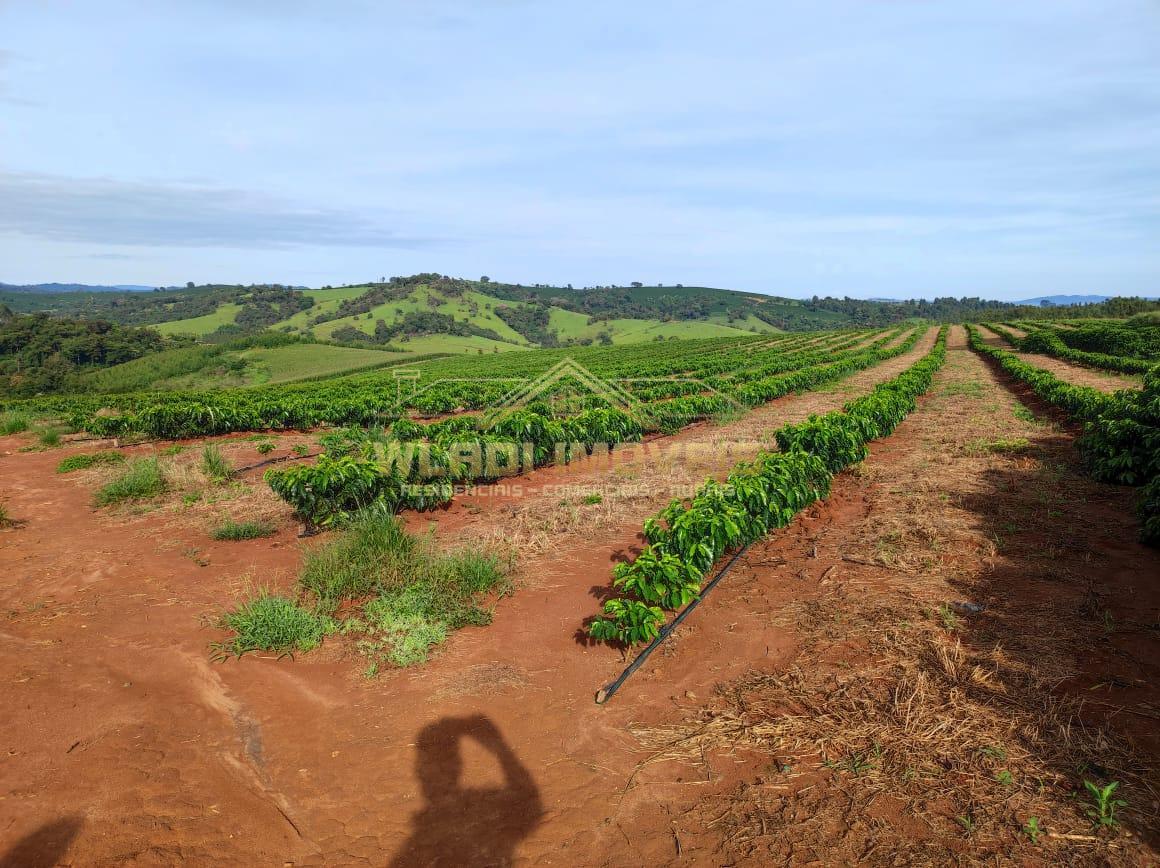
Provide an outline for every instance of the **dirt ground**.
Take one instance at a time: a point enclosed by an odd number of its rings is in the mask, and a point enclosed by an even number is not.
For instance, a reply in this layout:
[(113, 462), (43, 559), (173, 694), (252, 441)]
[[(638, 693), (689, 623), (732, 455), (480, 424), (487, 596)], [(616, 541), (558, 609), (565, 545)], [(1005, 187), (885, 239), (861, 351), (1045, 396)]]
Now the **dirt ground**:
[[(291, 586), (301, 554), (289, 521), (273, 538), (242, 544), (212, 542), (204, 530), (218, 510), (274, 511), (277, 503), (256, 494), (235, 501), (109, 516), (90, 509), (91, 483), (53, 473), (66, 449), (16, 455), (19, 437), (0, 440), (0, 496), (22, 526), (0, 531), (0, 672), (11, 679), (1, 711), (0, 864), (590, 865), (984, 861), (1155, 862), (1156, 650), (1156, 554), (1136, 544), (1128, 493), (1086, 480), (1075, 465), (1070, 434), (1031, 418), (955, 331), (951, 359), (918, 411), (855, 472), (840, 477), (831, 498), (748, 552), (730, 577), (606, 707), (591, 696), (625, 665), (617, 650), (584, 644), (576, 634), (607, 588), (611, 564), (633, 549), (655, 493), (619, 503), (594, 539), (583, 516), (528, 557), (516, 595), (499, 601), (491, 627), (459, 631), (428, 665), (365, 680), (355, 659), (335, 652), (210, 664), (206, 645), (221, 634), (208, 622), (250, 584)], [(827, 392), (788, 397), (731, 424), (728, 437), (760, 436), (798, 414), (829, 410), (885, 377), (883, 365)], [(470, 502), (434, 516), (438, 537), (450, 544), (478, 533), (472, 525), (524, 521), (558, 503), (557, 493), (534, 493), (528, 503)], [(1122, 828), (1094, 835), (1071, 791), (1082, 776), (1121, 779)], [(912, 691), (913, 728), (882, 691), (859, 695), (852, 685), (912, 686), (921, 675), (923, 691)], [(1034, 809), (1048, 833), (1032, 846), (1018, 824)], [(681, 436), (724, 446), (708, 425)], [(580, 465), (569, 472), (603, 478), (616, 469)], [(961, 614), (939, 608), (959, 600), (984, 606)], [(948, 721), (932, 735), (919, 711)], [(648, 456), (641, 454), (627, 470), (647, 476)]]

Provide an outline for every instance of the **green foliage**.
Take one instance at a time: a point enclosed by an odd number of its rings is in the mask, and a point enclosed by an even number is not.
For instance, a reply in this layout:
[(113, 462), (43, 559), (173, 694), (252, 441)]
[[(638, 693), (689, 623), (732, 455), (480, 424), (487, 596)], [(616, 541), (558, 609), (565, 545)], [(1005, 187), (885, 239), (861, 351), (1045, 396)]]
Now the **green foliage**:
[(1067, 346), (1078, 350), (1118, 357), (1132, 357), (1160, 361), (1160, 320), (1153, 311), (1153, 319), (1140, 318), (1117, 323), (1103, 322), (1093, 322), (1078, 324), (1074, 328), (1057, 330), (1059, 337)]
[(98, 453), (74, 455), (63, 459), (57, 466), (57, 473), (67, 473), (99, 466), (123, 464), (126, 460), (125, 454), (117, 451), (104, 451)]
[(23, 432), (27, 430), (31, 425), (31, 421), (29, 417), (19, 412), (7, 412), (0, 415), (0, 436), (5, 436)]
[(724, 553), (764, 536), (770, 529), (786, 526), (799, 511), (828, 493), (832, 475), (866, 456), (866, 441), (889, 434), (915, 406), (917, 395), (925, 392), (945, 358), (946, 327), (941, 329), (933, 351), (902, 374), (836, 412), (781, 429), (776, 436), (782, 452), (760, 454), (752, 461), (739, 464), (723, 484), (710, 479), (687, 504), (676, 500), (643, 526), (648, 544), (631, 564), (618, 564), (614, 570), (614, 586), (627, 596), (605, 602), (604, 616), (589, 625), (589, 634), (597, 640), (629, 642), (652, 641), (664, 620), (662, 608), (676, 609), (695, 599), (705, 576)]
[(68, 319), (38, 314), (0, 318), (0, 391), (22, 396), (61, 391), (76, 385), (78, 376), (84, 371), (118, 364), (161, 349), (169, 344), (162, 336), (150, 329), (126, 328), (109, 322)]
[(301, 585), (324, 601), (337, 601), (362, 598), (384, 587), (394, 587), (404, 582), (415, 562), (419, 540), (406, 532), (398, 521), (368, 513), (354, 518), (344, 533), (331, 542), (307, 552), (300, 580)]
[(263, 591), (258, 596), (223, 616), (222, 626), (234, 631), (236, 635), (231, 639), (214, 647), (220, 656), (239, 656), (251, 651), (265, 651), (287, 653), (308, 651), (318, 646), (326, 630), (325, 622), (317, 615), (290, 599)]
[(1122, 374), (1144, 374), (1160, 361), (1160, 327), (1143, 323), (1134, 324), (1118, 323), (1091, 323), (1075, 328), (1060, 328), (1042, 324), (1029, 324), (1027, 337), (1021, 338), (999, 325), (987, 324), (989, 328), (1013, 346), (1021, 349), (1026, 353), (1040, 353), (1090, 367), (1122, 372)]
[(167, 482), (156, 458), (138, 458), (130, 462), (120, 475), (101, 488), (95, 495), (94, 503), (98, 507), (129, 501), (149, 499), (160, 495), (167, 489)]
[(217, 446), (212, 444), (204, 447), (200, 464), (203, 474), (213, 483), (220, 484), (230, 481), (234, 471)]
[(300, 584), (316, 597), (323, 608), (333, 609), (345, 601), (370, 599), (363, 605), (363, 618), (347, 623), (345, 631), (360, 634), (359, 649), (371, 659), (373, 671), (381, 661), (403, 666), (424, 661), (431, 647), (442, 642), (450, 632), (465, 625), (482, 625), (490, 622), (490, 612), (481, 606), (482, 595), (505, 587), (508, 566), (494, 553), (470, 550), (448, 554), (437, 551), (430, 539), (408, 534), (396, 518), (382, 510), (370, 510), (356, 516), (336, 539), (308, 553)]
[(14, 522), (4, 505), (0, 503), (0, 528), (5, 528), (11, 526)]
[(213, 539), (220, 541), (241, 541), (267, 537), (275, 534), (278, 530), (273, 524), (267, 521), (249, 521), (239, 522), (228, 520), (213, 530), (212, 535)]
[(1035, 816), (1031, 816), (1023, 826), (1023, 830), (1033, 845), (1037, 844), (1040, 837), (1044, 832), (1040, 825), (1039, 818)]
[(993, 358), (1005, 372), (1029, 386), (1044, 400), (1060, 409), (1085, 428), (1078, 445), (1088, 471), (1099, 481), (1143, 487), (1139, 507), (1142, 524), (1141, 538), (1152, 545), (1160, 542), (1160, 486), (1155, 483), (1160, 474), (1160, 366), (1152, 368), (1145, 376), (1141, 390), (1121, 390), (1109, 395), (1088, 387), (1071, 385), (1042, 370), (1027, 363), (1008, 351), (985, 344), (974, 327), (967, 326), (971, 348)]
[(1126, 806), (1126, 801), (1113, 797), (1119, 786), (1119, 781), (1113, 781), (1102, 788), (1090, 781), (1084, 779), (1084, 786), (1092, 800), (1093, 804), (1086, 807), (1086, 811), (1091, 819), (1094, 826), (1098, 828), (1112, 828), (1118, 826), (1119, 822), (1115, 815), (1118, 809)]
[(409, 595), (393, 595), (372, 600), (364, 606), (365, 624), (363, 630), (368, 637), (359, 642), (359, 648), (376, 662), (380, 658), (384, 658), (395, 666), (404, 667), (427, 661), (431, 647), (444, 643), (449, 633), (447, 624), (411, 610)]
[(938, 614), (944, 629), (950, 632), (955, 631), (959, 626), (960, 619), (953, 609), (947, 603), (941, 603), (938, 609)]
[(603, 608), (604, 617), (593, 621), (588, 628), (590, 636), (599, 641), (616, 642), (628, 645), (648, 643), (655, 639), (665, 621), (664, 612), (659, 608), (636, 600), (623, 598), (616, 598), (607, 600)]
[(40, 445), (47, 447), (56, 447), (61, 444), (62, 433), (60, 429), (53, 427), (44, 430), (40, 433), (39, 440)]
[(259, 454), (266, 455), (272, 452), (276, 448), (274, 443), (268, 442), (262, 442), (257, 445), (256, 448)]

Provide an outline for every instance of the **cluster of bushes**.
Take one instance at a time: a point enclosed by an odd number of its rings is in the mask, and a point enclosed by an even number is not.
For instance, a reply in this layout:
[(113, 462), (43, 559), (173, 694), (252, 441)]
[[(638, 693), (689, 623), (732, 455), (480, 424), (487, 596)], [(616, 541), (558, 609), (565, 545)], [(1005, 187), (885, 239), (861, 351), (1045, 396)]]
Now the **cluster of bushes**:
[(915, 408), (917, 396), (925, 392), (945, 358), (946, 329), (944, 325), (931, 352), (905, 372), (838, 411), (781, 429), (776, 435), (781, 452), (759, 454), (755, 460), (739, 464), (723, 484), (710, 479), (687, 504), (677, 500), (643, 526), (648, 545), (634, 561), (615, 566), (613, 584), (623, 595), (606, 602), (602, 616), (589, 625), (589, 634), (595, 639), (629, 644), (652, 641), (665, 621), (664, 609), (678, 609), (699, 595), (702, 583), (715, 562), (729, 550), (755, 541), (774, 528), (785, 527), (800, 510), (827, 494), (833, 475), (866, 457), (868, 441), (886, 436)]
[(560, 345), (557, 332), (550, 329), (550, 310), (547, 306), (536, 304), (529, 304), (520, 307), (505, 305), (495, 307), (495, 314), (514, 330), (531, 342), (544, 347), (555, 347)]

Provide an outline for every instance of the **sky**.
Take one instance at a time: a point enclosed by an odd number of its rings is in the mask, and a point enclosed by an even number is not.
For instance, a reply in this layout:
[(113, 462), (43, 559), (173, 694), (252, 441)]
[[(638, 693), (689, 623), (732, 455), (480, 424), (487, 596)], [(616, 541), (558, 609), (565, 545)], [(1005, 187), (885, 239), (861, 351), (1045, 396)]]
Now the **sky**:
[(1016, 299), (1048, 294), (1160, 294), (1160, 0), (807, 0), (662, 0), (377, 0), (152, 0), (0, 0), (0, 281), (169, 285), (199, 282), (335, 285), (425, 271), (522, 283), (707, 285), (790, 296), (923, 297), (963, 295)]

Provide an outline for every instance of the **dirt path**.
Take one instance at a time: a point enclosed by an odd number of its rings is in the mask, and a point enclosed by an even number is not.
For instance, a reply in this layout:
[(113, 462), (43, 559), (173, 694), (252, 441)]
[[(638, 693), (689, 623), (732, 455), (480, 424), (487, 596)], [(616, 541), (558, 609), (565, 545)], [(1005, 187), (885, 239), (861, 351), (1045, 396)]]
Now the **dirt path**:
[[(394, 854), (435, 841), (450, 864), (485, 853), (500, 863), (516, 850), (527, 861), (585, 862), (597, 846), (621, 846), (621, 828), (642, 807), (629, 798), (613, 810), (608, 793), (623, 787), (636, 760), (624, 726), (636, 715), (631, 698), (647, 686), (652, 703), (669, 704), (677, 680), (703, 692), (718, 677), (744, 670), (747, 658), (732, 651), (655, 679), (645, 672), (616, 708), (595, 708), (591, 694), (622, 666), (618, 651), (576, 643), (574, 633), (600, 603), (591, 590), (607, 587), (611, 562), (636, 541), (642, 513), (635, 512), (601, 540), (530, 564), (528, 586), (499, 606), (491, 628), (462, 631), (429, 666), (364, 682), (357, 661), (322, 652), (294, 661), (251, 657), (221, 666), (208, 663), (207, 644), (220, 634), (204, 622), (247, 585), (290, 586), (301, 555), (288, 527), (269, 540), (242, 545), (210, 542), (202, 526), (175, 522), (169, 511), (112, 517), (90, 509), (90, 490), (53, 471), (65, 450), (16, 455), (18, 439), (0, 441), (4, 502), (24, 526), (0, 532), (0, 669), (11, 676), (0, 719), (5, 745), (0, 852), (90, 864), (154, 864), (189, 860), (213, 864), (348, 863), (382, 864)], [(907, 366), (933, 339), (933, 331), (912, 354), (856, 375), (826, 391), (787, 399), (751, 414), (729, 435), (760, 434), (792, 417), (831, 408)], [(462, 746), (462, 784), (476, 790), (465, 795), (456, 786), (453, 759)], [(671, 846), (663, 839), (633, 846), (634, 857)]]
[[(979, 333), (988, 345), (1000, 347), (1014, 353), (1026, 362), (1051, 373), (1062, 380), (1075, 385), (1087, 386), (1108, 393), (1123, 389), (1140, 389), (1143, 381), (1141, 376), (1105, 371), (1086, 367), (1042, 354), (1026, 353), (1016, 349), (1009, 344), (999, 335), (983, 326), (979, 326)], [(1017, 329), (1011, 329), (1012, 333), (1018, 333)]]
[[(635, 840), (669, 839), (690, 864), (1001, 864), (1156, 864), (1160, 830), (1156, 807), (1160, 765), (1160, 649), (1153, 625), (1160, 610), (1156, 552), (1136, 543), (1130, 491), (1096, 483), (1081, 474), (1071, 436), (1031, 416), (954, 329), (946, 364), (917, 410), (854, 472), (840, 476), (829, 499), (787, 529), (756, 545), (698, 613), (661, 667), (664, 680), (704, 659), (710, 667), (730, 650), (753, 670), (668, 714), (658, 705), (642, 702), (635, 731), (648, 762), (633, 780), (652, 809), (636, 816)], [(1084, 781), (1120, 780), (1121, 830), (1094, 835), (1085, 810)], [(1025, 826), (1033, 816), (1042, 832), (1033, 845)], [(632, 864), (629, 856), (613, 856), (605, 864)], [(686, 679), (672, 691), (698, 690)], [(705, 654), (709, 635), (721, 650)]]

